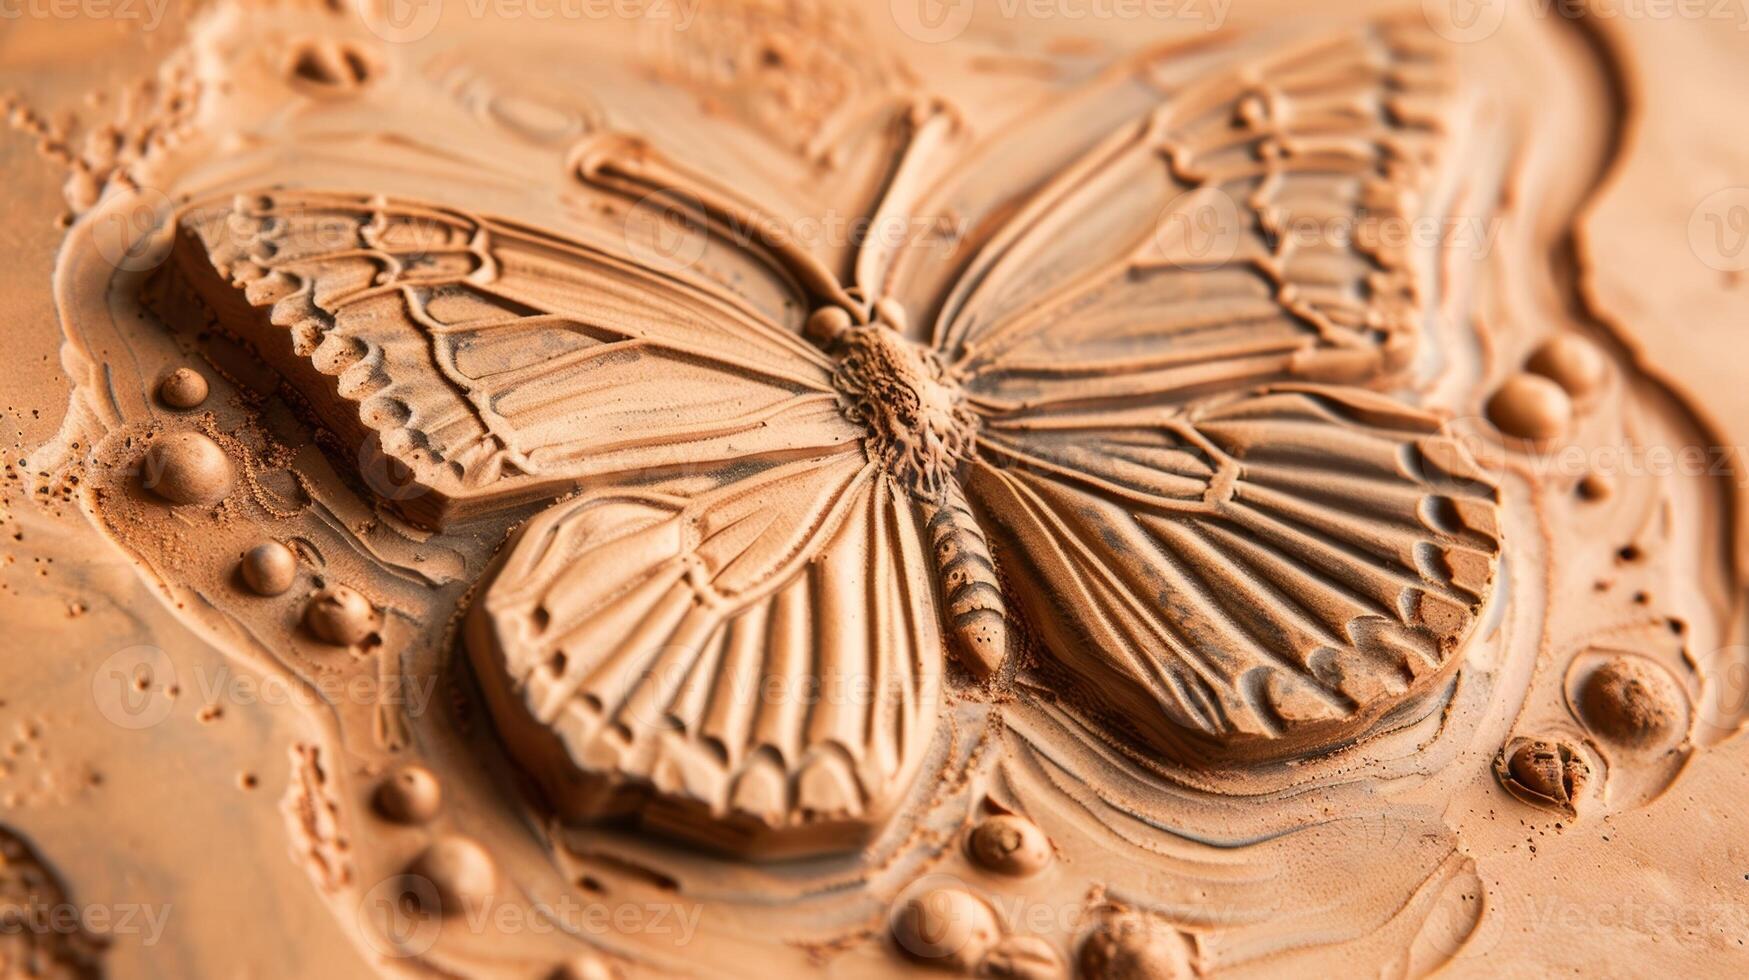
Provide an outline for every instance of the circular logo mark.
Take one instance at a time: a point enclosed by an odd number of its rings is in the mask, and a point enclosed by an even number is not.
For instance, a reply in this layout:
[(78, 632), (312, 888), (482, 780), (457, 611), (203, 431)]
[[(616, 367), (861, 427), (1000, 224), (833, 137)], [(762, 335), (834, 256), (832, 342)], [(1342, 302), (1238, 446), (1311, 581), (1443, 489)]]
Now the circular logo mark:
[(890, 0), (889, 6), (895, 23), (903, 34), (917, 41), (929, 44), (945, 43), (956, 38), (964, 32), (971, 20), (975, 0)]
[(376, 36), (389, 43), (411, 43), (423, 39), (433, 31), (442, 15), (443, 0), (355, 0), (363, 23)]
[(146, 271), (157, 267), (168, 257), (173, 240), (171, 216), (175, 210), (170, 198), (162, 192), (151, 188), (141, 188), (131, 194), (117, 197), (93, 212), (89, 218), (93, 248), (114, 268), (121, 271)]
[(1701, 201), (1691, 214), (1687, 230), (1690, 247), (1696, 256), (1709, 267), (1722, 272), (1738, 272), (1749, 270), (1749, 188), (1735, 187), (1715, 192)]
[(1001, 935), (1002, 931), (991, 906), (967, 887), (963, 881), (949, 874), (935, 872), (912, 883), (894, 904), (889, 925), (894, 943), (908, 955), (921, 961), (959, 969), (968, 974)]
[(1695, 726), (1697, 737), (1705, 743), (1732, 735), (1740, 729), (1749, 717), (1749, 646), (1731, 645), (1714, 650), (1700, 659), (1695, 668), (1704, 682), (1696, 710)]
[(1423, 14), (1430, 27), (1443, 38), (1454, 43), (1469, 43), (1483, 40), (1493, 35), (1503, 24), (1509, 0), (1422, 0)]
[[(1479, 471), (1484, 480), (1497, 486), (1504, 481), (1513, 449), (1490, 421), (1483, 416), (1466, 415), (1449, 419), (1444, 423), (1441, 434), (1458, 448)], [(1535, 455), (1525, 452), (1525, 447), (1515, 447), (1527, 455)]]
[(123, 729), (138, 730), (155, 726), (167, 718), (173, 707), (174, 697), (171, 691), (176, 686), (176, 671), (168, 655), (160, 648), (148, 645), (136, 645), (116, 651), (102, 661), (92, 675), (91, 687), (94, 704), (105, 719)]
[(429, 489), (418, 481), (415, 472), (404, 462), (385, 451), (379, 432), (371, 431), (360, 445), (357, 455), (359, 475), (373, 493), (384, 500), (399, 501), (414, 499), (427, 493)]
[(628, 251), (640, 262), (657, 271), (676, 272), (691, 268), (701, 260), (709, 246), (710, 236), (702, 205), (686, 196), (670, 191), (656, 191), (639, 199), (625, 215), (623, 231)]
[(418, 956), (429, 950), (436, 942), (442, 929), (440, 896), (432, 880), (420, 875), (398, 874), (385, 879), (368, 890), (361, 899), (357, 911), (359, 931), (373, 950), (384, 957), (403, 958)]
[(1246, 226), (1238, 206), (1229, 195), (1217, 188), (1203, 187), (1182, 193), (1169, 202), (1156, 221), (1154, 243), (1162, 258), (1171, 264), (1186, 268), (1218, 267), (1232, 260), (1239, 250)]

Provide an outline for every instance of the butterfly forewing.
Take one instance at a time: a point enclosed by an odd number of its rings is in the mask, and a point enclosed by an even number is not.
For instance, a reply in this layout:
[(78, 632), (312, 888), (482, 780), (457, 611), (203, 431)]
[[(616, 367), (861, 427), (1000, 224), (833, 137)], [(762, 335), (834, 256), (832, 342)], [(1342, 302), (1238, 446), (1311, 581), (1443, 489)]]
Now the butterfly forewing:
[(1125, 121), (1004, 210), (1000, 229), (985, 235), (941, 314), (936, 343), (968, 373), (970, 392), (996, 417), (1047, 413), (1099, 403), (1133, 404), (1138, 398), (1181, 401), (1273, 379), (1374, 382), (1410, 362), (1430, 298), (1421, 280), (1439, 256), (1412, 228), (1441, 221), (1442, 189), (1459, 165), (1431, 108), (1447, 92), (1438, 57), (1405, 29), (1379, 27), (1299, 46), (1244, 52), (1186, 79), (1170, 74), (1171, 56), (1136, 70), (1161, 75), (1155, 106)]
[(726, 290), (682, 271), (661, 270), (616, 251), (457, 211), (378, 197), (288, 191), (236, 197), (193, 207), (185, 213), (172, 267), (182, 280), (283, 374), (352, 452), (380, 454), (408, 468), (410, 487), (388, 495), (410, 516), (433, 525), (561, 492), (593, 477), (772, 456), (791, 456), (850, 443), (859, 435), (837, 412), (827, 359)]

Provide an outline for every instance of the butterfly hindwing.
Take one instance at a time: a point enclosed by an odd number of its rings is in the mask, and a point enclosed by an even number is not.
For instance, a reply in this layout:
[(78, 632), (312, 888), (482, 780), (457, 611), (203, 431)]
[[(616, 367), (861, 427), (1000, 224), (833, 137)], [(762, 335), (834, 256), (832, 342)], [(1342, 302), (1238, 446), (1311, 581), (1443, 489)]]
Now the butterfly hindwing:
[(1121, 721), (1182, 762), (1276, 755), (1351, 735), (1449, 674), (1490, 590), (1499, 549), (1494, 492), (1432, 417), (1352, 388), (1267, 390), (1200, 406), (1183, 416), (1155, 423), (1033, 434), (1023, 456), (989, 451), (970, 467), (969, 490), (996, 533), (1012, 591), (1051, 652)]
[(769, 856), (859, 845), (879, 828), (911, 781), (933, 734), (940, 708), (940, 638), (916, 508), (854, 450), (743, 473), (692, 476), (658, 485), (594, 490), (551, 507), (522, 530), (470, 621), (470, 646), (501, 726), (564, 815), (579, 819), (629, 814), (717, 849)]

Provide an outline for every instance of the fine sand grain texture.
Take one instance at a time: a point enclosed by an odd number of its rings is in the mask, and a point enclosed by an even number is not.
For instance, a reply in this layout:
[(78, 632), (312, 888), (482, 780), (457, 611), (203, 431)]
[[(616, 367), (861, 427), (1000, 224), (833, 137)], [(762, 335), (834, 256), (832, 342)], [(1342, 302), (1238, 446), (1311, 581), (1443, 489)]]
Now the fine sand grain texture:
[(1192, 2), (1046, 4), (692, 0), (533, 4), (316, 0), (16, 6), (0, 23), (5, 445), (0, 529), (0, 976), (888, 977), (1729, 976), (1749, 973), (1746, 567), (1749, 311), (1749, 13), (1722, 5)]

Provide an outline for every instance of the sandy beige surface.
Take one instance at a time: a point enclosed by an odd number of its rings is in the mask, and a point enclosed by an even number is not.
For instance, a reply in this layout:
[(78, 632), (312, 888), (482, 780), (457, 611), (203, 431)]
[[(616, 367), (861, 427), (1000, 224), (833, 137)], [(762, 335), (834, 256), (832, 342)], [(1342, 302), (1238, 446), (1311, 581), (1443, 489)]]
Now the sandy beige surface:
[[(436, 478), (404, 508), (367, 471), (377, 465), (404, 482), (409, 460), (364, 454), (356, 404), (308, 388), (291, 398), (249, 349), (249, 302), (213, 331), (178, 286), (141, 305), (150, 272), (186, 259), (196, 280), (219, 246), (133, 270), (108, 251), (100, 224), (136, 198), (166, 205), (242, 190), (388, 193), (583, 237), (620, 216), (575, 188), (571, 132), (639, 131), (791, 221), (840, 188), (870, 171), (843, 93), (933, 89), (951, 94), (974, 134), (1021, 132), (1030, 113), (1156, 39), (1177, 43), (1159, 78), (1269, 61), (1279, 42), (1405, 11), (1382, 4), (1309, 19), (1256, 0), (1168, 19), (1008, 17), (990, 5), (945, 44), (885, 3), (831, 14), (706, 11), (680, 36), (623, 20), (448, 12), (431, 32), (384, 37), (381, 14), (290, 3), (225, 5), (200, 27), (175, 3), (151, 29), (115, 14), (0, 20), (0, 83), (13, 131), (2, 134), (6, 455), (0, 513), (0, 823), (8, 833), (0, 900), (49, 902), (63, 921), (0, 933), (6, 974), (160, 976), (928, 974), (943, 969), (997, 976), (1270, 974), (1732, 976), (1749, 964), (1749, 863), (1741, 803), (1749, 789), (1749, 750), (1735, 733), (1749, 700), (1742, 622), (1749, 270), (1749, 145), (1736, 121), (1749, 90), (1749, 13), (1719, 7), (1664, 14), (1612, 5), (1576, 26), (1513, 4), (1502, 27), (1451, 45), (1466, 131), (1451, 136), (1450, 221), (1487, 229), (1488, 249), (1431, 249), (1443, 289), (1418, 373), (1389, 390), (1439, 416), (1501, 486), (1497, 536), (1463, 538), (1489, 565), (1462, 617), (1426, 627), (1455, 649), (1418, 684), (1379, 687), (1339, 726), (1281, 695), (1272, 725), (1212, 739), (1232, 755), (1203, 768), (1191, 720), (1104, 727), (1103, 699), (1134, 715), (1149, 689), (1062, 649), (1091, 634), (1105, 654), (1124, 641), (1110, 619), (1050, 624), (1054, 606), (1015, 593), (1057, 587), (1049, 569), (1003, 579), (1030, 645), (988, 683), (950, 625), (929, 645), (945, 696), (938, 727), (871, 768), (892, 799), (817, 832), (804, 808), (759, 820), (765, 838), (694, 819), (699, 785), (633, 762), (603, 762), (530, 723), (514, 674), (533, 615), (506, 598), (476, 630), (461, 621), (503, 554), (545, 490), (473, 496)], [(1542, 446), (1498, 439), (1507, 415), (1489, 402), (1553, 336), (1581, 337), (1610, 379), (1551, 396), (1571, 418)], [(187, 130), (137, 160), (139, 182), (68, 180), (94, 126), (125, 115), (129, 88), (167, 64), (183, 66), (149, 98), (148, 120), (176, 117), (163, 92), (188, 92)], [(242, 474), (218, 507), (171, 507), (138, 484), (144, 447), (170, 430), (201, 430)], [(1654, 666), (1648, 722), (1584, 708), (1596, 665), (1624, 653)], [(298, 583), (280, 598), (247, 588), (234, 563), (266, 539), (300, 542)], [(1007, 869), (966, 840), (1008, 810), (1051, 845)], [(767, 268), (711, 247), (701, 264), (752, 308), (782, 305)], [(971, 901), (950, 922), (990, 930), (930, 962), (908, 919)], [(406, 819), (381, 802), (411, 762), (437, 774), (442, 806)], [(195, 414), (167, 412), (154, 387), (182, 364), (211, 377), (214, 392)], [(1531, 737), (1570, 748), (1583, 766), (1541, 782), (1510, 758)], [(348, 38), (368, 66), (355, 93), (345, 58), (299, 73), (313, 38)], [(789, 81), (742, 83), (746, 46), (770, 34)], [(938, 212), (998, 222), (1002, 201), (976, 181)], [(565, 789), (604, 770), (633, 778), (638, 804)], [(318, 626), (306, 606), (338, 583), (367, 597)], [(445, 912), (400, 906), (405, 870), (435, 882)], [(988, 520), (998, 567), (1038, 540)], [(1449, 18), (1410, 4), (1404, 20), (1438, 46)], [(935, 266), (914, 258), (891, 276), (928, 296)], [(845, 160), (822, 172), (794, 162), (833, 140), (841, 139)], [(1064, 115), (1065, 147), (1104, 125), (1092, 110)], [(645, 823), (599, 829), (592, 818), (630, 806)], [(1064, 227), (1128, 228), (1116, 209)], [(748, 839), (809, 857), (773, 864)], [(648, 814), (641, 781), (663, 783)]]

